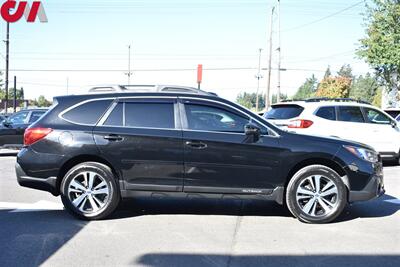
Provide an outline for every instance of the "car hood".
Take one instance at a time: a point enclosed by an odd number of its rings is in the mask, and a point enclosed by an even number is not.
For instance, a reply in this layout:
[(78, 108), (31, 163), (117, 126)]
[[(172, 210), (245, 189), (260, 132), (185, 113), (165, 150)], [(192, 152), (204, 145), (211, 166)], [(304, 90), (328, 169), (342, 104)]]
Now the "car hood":
[(336, 137), (332, 137), (316, 135), (304, 134), (300, 134), (292, 132), (286, 132), (286, 134), (293, 135), (294, 135), (301, 138), (299, 139), (304, 139), (304, 142), (311, 142), (315, 143), (322, 142), (327, 142), (342, 145), (354, 146), (363, 148), (368, 149), (373, 151), (377, 151), (374, 148), (368, 145), (358, 142), (350, 140), (348, 140)]

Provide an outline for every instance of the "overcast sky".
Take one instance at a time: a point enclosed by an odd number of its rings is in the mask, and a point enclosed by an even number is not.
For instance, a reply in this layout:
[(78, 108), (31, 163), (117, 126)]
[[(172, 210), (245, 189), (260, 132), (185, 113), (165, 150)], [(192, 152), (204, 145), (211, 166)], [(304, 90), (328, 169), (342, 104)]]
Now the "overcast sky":
[[(11, 77), (17, 75), (19, 85), (24, 87), (27, 98), (33, 98), (42, 94), (49, 98), (67, 93), (67, 80), (69, 80), (69, 94), (84, 93), (89, 86), (103, 84), (127, 84), (128, 44), (132, 44), (132, 60), (133, 76), (130, 81), (135, 84), (172, 84), (196, 86), (196, 64), (204, 64), (203, 87), (231, 100), (241, 91), (256, 92), (257, 83), (258, 49), (263, 48), (262, 67), (267, 67), (268, 33), (271, 9), (278, 1), (269, 0), (120, 0), (44, 0), (43, 2), (49, 23), (28, 23), (23, 20), (11, 25), (10, 68)], [(358, 41), (364, 34), (362, 11), (366, 10), (363, 1), (351, 0), (313, 0), (307, 1), (281, 0), (282, 68), (289, 69), (282, 73), (282, 92), (292, 95), (305, 79), (313, 74), (320, 78), (329, 64), (334, 72), (344, 63), (352, 64), (355, 74), (365, 74), (369, 69), (367, 65), (355, 57), (354, 52), (358, 45)], [(274, 16), (275, 29), (273, 45), (277, 49), (277, 17)], [(276, 90), (277, 71), (272, 71), (272, 90)], [(277, 53), (273, 54), (273, 68), (277, 68)], [(260, 90), (265, 90), (267, 80), (263, 77)], [(0, 33), (5, 39), (5, 23), (2, 23)], [(73, 71), (69, 70), (110, 70), (106, 71)], [(4, 43), (0, 54), (5, 55)], [(182, 72), (175, 69), (187, 69)], [(267, 73), (262, 71), (265, 78)]]

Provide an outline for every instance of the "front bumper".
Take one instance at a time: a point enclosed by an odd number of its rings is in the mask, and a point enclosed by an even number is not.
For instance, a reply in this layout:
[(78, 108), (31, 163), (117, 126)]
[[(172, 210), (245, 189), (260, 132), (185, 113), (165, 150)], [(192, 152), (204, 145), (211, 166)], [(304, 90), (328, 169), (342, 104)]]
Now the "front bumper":
[(18, 184), (22, 186), (35, 189), (49, 192), (56, 196), (59, 195), (59, 191), (57, 189), (57, 177), (39, 178), (27, 176), (26, 174), (18, 163), (16, 163), (15, 167)]
[(378, 197), (384, 194), (385, 192), (383, 180), (383, 176), (381, 175), (374, 175), (363, 189), (358, 191), (350, 191), (349, 198), (349, 202), (364, 201), (373, 199)]

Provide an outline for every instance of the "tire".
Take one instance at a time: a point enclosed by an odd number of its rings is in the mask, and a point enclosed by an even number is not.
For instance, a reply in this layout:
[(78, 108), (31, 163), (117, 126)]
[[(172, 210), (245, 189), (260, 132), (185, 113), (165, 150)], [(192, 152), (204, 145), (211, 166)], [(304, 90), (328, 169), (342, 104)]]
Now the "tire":
[(105, 218), (115, 211), (120, 201), (120, 191), (117, 185), (116, 179), (110, 168), (103, 164), (95, 162), (86, 162), (75, 166), (67, 172), (62, 181), (60, 188), (62, 202), (67, 210), (75, 216), (81, 219), (90, 220), (99, 220)]
[(311, 165), (299, 170), (291, 179), (286, 190), (286, 203), (289, 210), (296, 218), (305, 223), (314, 223), (319, 224), (332, 222), (335, 219), (340, 215), (347, 204), (347, 188), (339, 175), (334, 170), (322, 165)]

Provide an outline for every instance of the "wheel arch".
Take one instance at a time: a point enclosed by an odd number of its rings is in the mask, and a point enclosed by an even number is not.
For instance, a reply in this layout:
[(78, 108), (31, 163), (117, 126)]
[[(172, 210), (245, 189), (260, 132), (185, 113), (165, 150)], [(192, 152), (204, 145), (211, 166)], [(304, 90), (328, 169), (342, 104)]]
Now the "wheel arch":
[(59, 174), (58, 172), (56, 187), (58, 195), (60, 192), (60, 188), (62, 180), (68, 171), (75, 166), (82, 163), (87, 162), (95, 162), (103, 164), (109, 167), (113, 173), (117, 181), (118, 186), (121, 179), (121, 176), (115, 169), (110, 162), (103, 158), (97, 155), (94, 155), (86, 154), (84, 155), (79, 155), (72, 158), (65, 162), (60, 169)]
[[(297, 173), (297, 172), (305, 167), (313, 165), (322, 165), (330, 168), (336, 172), (338, 173), (341, 178), (346, 177), (347, 180), (347, 174), (343, 167), (337, 162), (331, 159), (323, 158), (309, 158), (299, 162), (292, 167), (288, 173), (286, 177), (285, 186), (285, 192), (291, 178)], [(347, 188), (348, 186), (348, 181), (343, 181), (346, 185)]]

